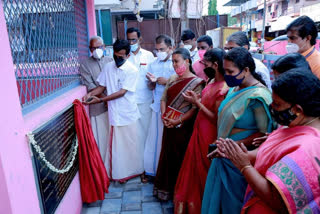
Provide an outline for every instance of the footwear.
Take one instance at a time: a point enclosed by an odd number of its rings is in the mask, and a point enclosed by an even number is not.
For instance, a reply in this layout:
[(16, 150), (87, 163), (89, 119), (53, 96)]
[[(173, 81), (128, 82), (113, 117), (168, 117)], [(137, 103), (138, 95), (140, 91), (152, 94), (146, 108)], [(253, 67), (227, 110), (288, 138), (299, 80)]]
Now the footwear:
[(146, 177), (145, 173), (144, 173), (140, 175), (141, 182), (143, 183), (147, 183), (149, 180), (147, 176)]

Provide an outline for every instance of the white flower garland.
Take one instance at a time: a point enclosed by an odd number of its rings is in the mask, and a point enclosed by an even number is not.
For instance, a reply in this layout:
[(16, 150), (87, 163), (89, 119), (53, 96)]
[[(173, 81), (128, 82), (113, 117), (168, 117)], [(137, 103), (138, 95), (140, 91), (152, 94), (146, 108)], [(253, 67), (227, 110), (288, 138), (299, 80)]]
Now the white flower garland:
[(37, 145), (37, 143), (34, 138), (34, 134), (30, 133), (27, 134), (29, 141), (29, 142), (34, 148), (39, 155), (39, 156), (41, 159), (51, 171), (61, 174), (63, 174), (69, 171), (73, 165), (78, 149), (78, 140), (76, 136), (76, 140), (72, 154), (72, 157), (70, 161), (67, 165), (67, 166), (62, 169), (58, 169), (48, 161), (47, 160), (39, 145)]

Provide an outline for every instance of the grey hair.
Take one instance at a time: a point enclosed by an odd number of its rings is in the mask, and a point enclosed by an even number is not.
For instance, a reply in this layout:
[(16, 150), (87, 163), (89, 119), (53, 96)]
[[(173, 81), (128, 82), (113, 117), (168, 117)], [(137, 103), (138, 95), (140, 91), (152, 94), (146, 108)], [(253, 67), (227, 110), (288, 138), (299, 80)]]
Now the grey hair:
[(242, 47), (246, 45), (248, 46), (248, 50), (250, 48), (250, 44), (248, 38), (244, 32), (240, 31), (236, 32), (232, 34), (226, 39), (228, 43), (229, 42), (233, 42), (237, 44), (238, 46)]
[(94, 36), (90, 38), (89, 43), (90, 45), (93, 40), (97, 40), (103, 43), (101, 44), (105, 44), (104, 43), (103, 39), (99, 36)]

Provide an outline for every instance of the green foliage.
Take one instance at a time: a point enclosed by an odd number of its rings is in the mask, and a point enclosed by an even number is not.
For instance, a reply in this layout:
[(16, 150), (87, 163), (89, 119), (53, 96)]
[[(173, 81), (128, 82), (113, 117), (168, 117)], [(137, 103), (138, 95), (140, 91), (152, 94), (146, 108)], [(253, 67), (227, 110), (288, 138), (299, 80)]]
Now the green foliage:
[(231, 15), (229, 13), (228, 15), (228, 26), (231, 26), (237, 24), (237, 18), (229, 16)]
[(209, 2), (208, 9), (208, 13), (209, 17), (211, 15), (216, 15), (218, 14), (217, 7), (217, 0), (211, 0)]

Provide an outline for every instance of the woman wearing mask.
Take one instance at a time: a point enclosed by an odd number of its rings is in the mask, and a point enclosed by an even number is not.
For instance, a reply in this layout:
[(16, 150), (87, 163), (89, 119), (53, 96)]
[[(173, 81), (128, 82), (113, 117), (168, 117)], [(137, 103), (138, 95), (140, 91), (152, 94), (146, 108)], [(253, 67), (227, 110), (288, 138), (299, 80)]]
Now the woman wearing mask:
[(195, 122), (193, 132), (179, 174), (175, 188), (174, 199), (175, 214), (189, 213), (198, 214), (201, 210), (201, 203), (208, 170), (210, 166), (210, 162), (207, 157), (209, 144), (216, 140), (217, 136), (217, 117), (218, 109), (228, 90), (228, 88), (224, 80), (223, 58), (225, 54), (224, 50), (218, 48), (207, 51), (204, 55), (203, 63), (205, 67), (204, 71), (208, 78), (208, 81), (206, 86), (202, 92), (201, 98), (193, 91), (188, 91), (183, 94), (186, 100), (195, 105), (200, 109)]
[[(229, 51), (224, 58), (224, 65), (225, 73), (224, 78), (230, 89), (225, 99), (221, 104), (218, 111), (218, 139), (230, 138), (239, 143), (244, 143), (245, 146), (250, 149), (252, 148), (252, 140), (257, 137), (263, 136), (267, 132), (271, 132), (273, 127), (271, 116), (268, 107), (272, 100), (271, 95), (260, 75), (255, 72), (255, 64), (250, 53), (245, 48), (237, 47)], [(223, 158), (215, 158), (212, 162), (208, 173), (202, 205), (202, 214), (212, 213), (216, 214), (221, 213), (240, 213), (243, 203), (243, 199), (247, 185), (245, 179), (237, 168), (232, 164), (230, 160)], [(211, 158), (215, 151), (208, 156)]]
[(161, 110), (164, 127), (163, 134), (162, 146), (158, 168), (154, 184), (154, 195), (163, 200), (169, 200), (172, 196), (175, 184), (187, 146), (191, 136), (195, 117), (197, 109), (197, 106), (185, 100), (182, 93), (191, 90), (198, 94), (203, 90), (203, 80), (195, 76), (192, 69), (192, 60), (191, 62), (189, 51), (183, 48), (177, 48), (172, 55), (173, 66), (177, 74), (170, 77), (168, 81), (161, 100)]
[(243, 208), (243, 213), (259, 213), (263, 214), (282, 213), (320, 213), (319, 203), (320, 201), (320, 133), (320, 80), (310, 72), (299, 69), (292, 69), (284, 75), (280, 75), (278, 79), (272, 85), (273, 93), (272, 97), (273, 101), (270, 107), (272, 115), (279, 124), (284, 126), (271, 133), (259, 149), (256, 155), (252, 154), (242, 145), (238, 145), (231, 140), (221, 141), (218, 145), (218, 151), (220, 155), (231, 160), (234, 165), (238, 168), (245, 177), (249, 185), (245, 197), (245, 204)]

